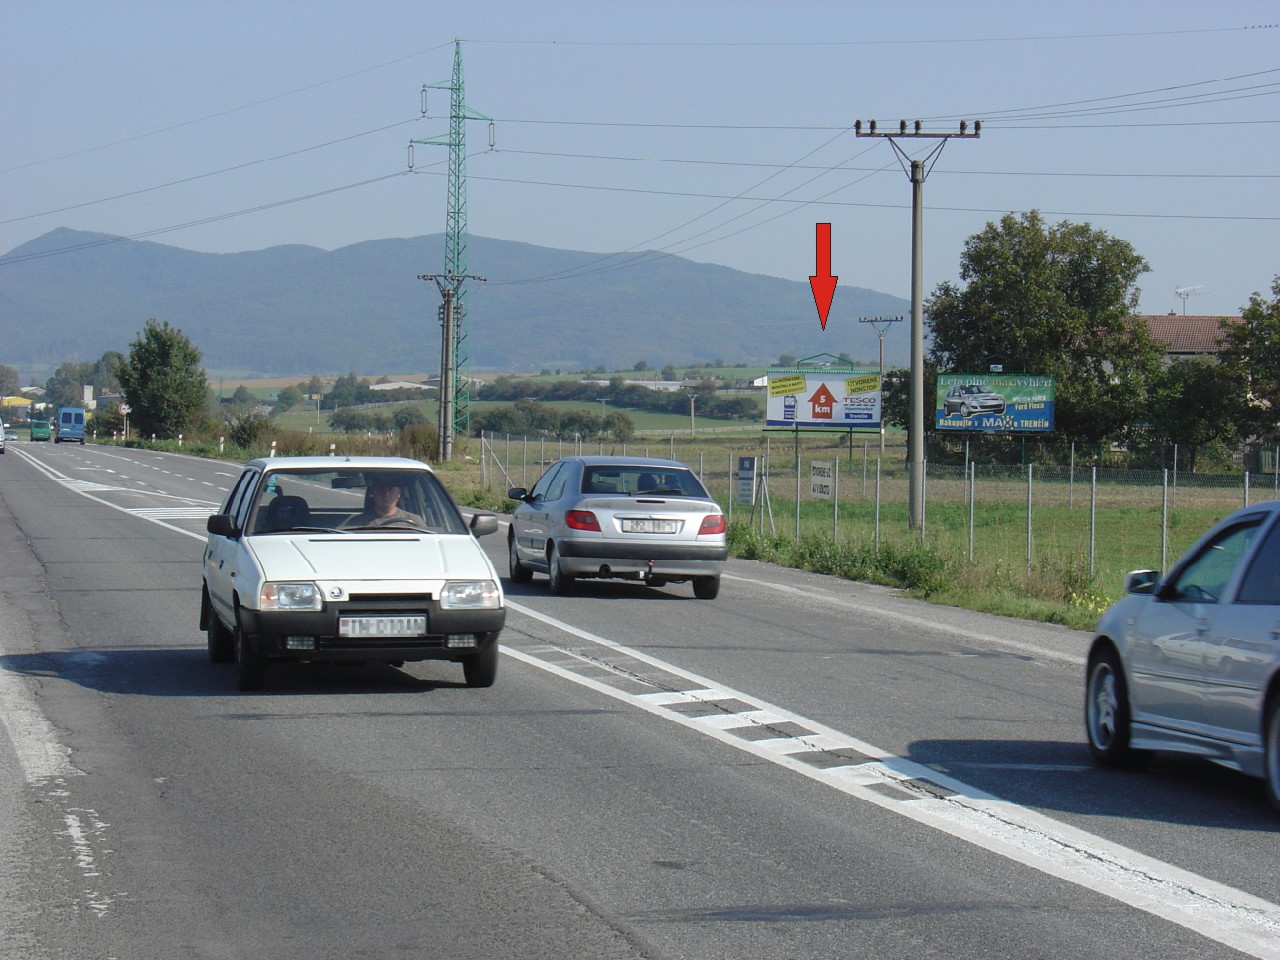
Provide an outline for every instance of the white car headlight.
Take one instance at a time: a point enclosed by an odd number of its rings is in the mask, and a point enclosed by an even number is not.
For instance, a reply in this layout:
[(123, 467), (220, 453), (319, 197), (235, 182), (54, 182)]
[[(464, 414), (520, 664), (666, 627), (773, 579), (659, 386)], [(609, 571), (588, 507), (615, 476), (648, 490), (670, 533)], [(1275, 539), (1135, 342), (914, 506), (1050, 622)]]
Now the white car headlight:
[(286, 582), (272, 583), (263, 584), (260, 595), (260, 611), (317, 611), (322, 609), (323, 598), (317, 584), (310, 582)]
[(440, 609), (499, 609), (501, 595), (497, 583), (491, 580), (479, 581), (447, 581), (440, 595)]

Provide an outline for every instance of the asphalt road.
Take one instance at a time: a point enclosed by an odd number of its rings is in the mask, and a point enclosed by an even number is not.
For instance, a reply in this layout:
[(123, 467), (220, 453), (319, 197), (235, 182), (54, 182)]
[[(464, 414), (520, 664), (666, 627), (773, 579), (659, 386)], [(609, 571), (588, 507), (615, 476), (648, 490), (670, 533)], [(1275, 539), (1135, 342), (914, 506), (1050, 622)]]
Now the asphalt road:
[[(9, 958), (670, 958), (1125, 958), (1280, 957), (1280, 823), (1268, 809), (1261, 783), (1200, 762), (1163, 757), (1142, 773), (1093, 769), (1080, 731), (1085, 633), (906, 601), (890, 591), (751, 562), (732, 561), (717, 601), (694, 601), (691, 588), (582, 583), (574, 597), (548, 597), (545, 579), (508, 589), (509, 615), (497, 685), (468, 690), (456, 664), (272, 667), (264, 694), (237, 693), (231, 666), (209, 664), (197, 624), (203, 523), (237, 474), (237, 465), (132, 450), (14, 442), (0, 461), (0, 739), (0, 957)], [(504, 571), (505, 534), (483, 541)]]

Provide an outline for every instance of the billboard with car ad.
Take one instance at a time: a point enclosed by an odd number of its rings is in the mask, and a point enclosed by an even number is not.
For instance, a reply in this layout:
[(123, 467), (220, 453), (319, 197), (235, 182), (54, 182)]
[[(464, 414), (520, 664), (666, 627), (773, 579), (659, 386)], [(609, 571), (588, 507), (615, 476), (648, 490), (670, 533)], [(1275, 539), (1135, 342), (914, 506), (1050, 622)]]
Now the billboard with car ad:
[(820, 370), (770, 370), (768, 374), (768, 396), (766, 404), (766, 426), (771, 427), (830, 428), (879, 430), (881, 426), (881, 380), (878, 372), (824, 369)]
[(1053, 431), (1055, 382), (1053, 377), (1001, 374), (940, 374), (937, 379), (936, 427), (939, 431), (1044, 432)]

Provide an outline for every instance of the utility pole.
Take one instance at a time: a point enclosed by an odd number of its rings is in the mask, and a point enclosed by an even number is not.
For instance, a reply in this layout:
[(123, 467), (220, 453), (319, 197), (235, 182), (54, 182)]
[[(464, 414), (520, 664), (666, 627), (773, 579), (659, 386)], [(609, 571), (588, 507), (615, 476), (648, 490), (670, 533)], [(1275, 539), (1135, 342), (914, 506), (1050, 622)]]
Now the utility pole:
[(427, 116), (427, 90), (446, 89), (451, 92), (449, 135), (409, 141), (409, 169), (413, 168), (413, 144), (448, 146), (449, 151), (448, 203), (445, 238), (445, 277), (457, 279), (458, 285), (452, 288), (453, 315), (452, 326), (454, 341), (450, 349), (453, 359), (451, 380), (440, 384), (441, 399), (448, 391), (451, 414), (450, 435), (459, 429), (465, 430), (470, 426), (469, 347), (466, 314), (465, 281), (468, 277), (466, 191), (466, 120), (484, 120), (490, 123), (490, 150), (493, 146), (493, 119), (465, 106), (460, 38), (456, 39), (452, 80), (426, 84), (422, 88), (421, 113)]
[[(868, 129), (864, 131), (862, 120), (856, 120), (854, 134), (858, 137), (882, 137), (888, 139), (912, 185), (912, 258), (911, 281), (912, 318), (911, 329), (911, 393), (908, 458), (910, 494), (909, 528), (923, 530), (924, 502), (924, 391), (923, 330), (923, 184), (947, 141), (953, 138), (973, 139), (980, 136), (981, 121), (974, 121), (971, 131), (966, 121), (960, 121), (959, 133), (927, 132), (922, 129), (922, 122), (917, 120), (908, 128), (907, 121), (901, 120), (897, 132), (878, 132), (876, 120), (870, 120)], [(922, 159), (910, 159), (896, 142), (896, 138), (936, 139), (942, 141)]]
[(457, 315), (461, 304), (458, 294), (467, 278), (482, 282), (487, 278), (482, 276), (446, 275), (420, 275), (418, 279), (435, 281), (443, 299), (439, 311), (441, 326), (441, 359), (440, 363), (437, 460), (442, 463), (451, 461), (457, 424), (456, 399), (457, 393), (451, 386), (459, 380), (457, 356), (455, 352)]
[(884, 335), (893, 323), (904, 321), (904, 316), (888, 317), (859, 317), (859, 323), (870, 323), (877, 330), (879, 341), (879, 368), (881, 396), (880, 452), (883, 457), (885, 441), (884, 437), (885, 431), (884, 427), (883, 392), (884, 362)]

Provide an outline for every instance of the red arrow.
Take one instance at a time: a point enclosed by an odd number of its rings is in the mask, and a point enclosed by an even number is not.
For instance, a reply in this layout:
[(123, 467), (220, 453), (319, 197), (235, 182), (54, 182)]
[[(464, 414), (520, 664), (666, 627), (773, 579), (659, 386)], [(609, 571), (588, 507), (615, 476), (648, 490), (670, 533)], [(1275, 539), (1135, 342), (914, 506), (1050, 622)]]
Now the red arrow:
[(839, 276), (831, 275), (831, 223), (816, 223), (816, 274), (809, 277), (812, 290), (823, 330), (824, 331)]

